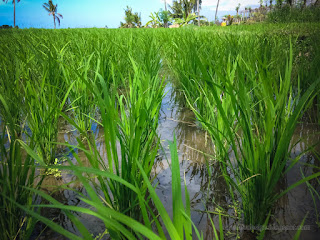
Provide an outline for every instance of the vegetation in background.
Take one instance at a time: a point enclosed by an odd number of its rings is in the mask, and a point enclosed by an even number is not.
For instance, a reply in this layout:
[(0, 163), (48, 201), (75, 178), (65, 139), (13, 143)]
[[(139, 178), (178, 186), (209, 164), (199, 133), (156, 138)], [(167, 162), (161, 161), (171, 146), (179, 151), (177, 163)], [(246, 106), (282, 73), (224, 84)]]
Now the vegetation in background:
[(173, 1), (171, 6), (169, 5), (170, 11), (169, 9), (169, 14), (172, 19), (174, 19), (174, 24), (178, 24), (185, 25), (189, 23), (191, 20), (195, 24), (200, 26), (201, 21), (203, 23), (208, 20), (203, 16), (200, 16), (200, 12), (202, 1), (200, 0), (176, 0), (178, 1)]
[(320, 7), (318, 6), (305, 6), (303, 4), (300, 8), (299, 6), (294, 7), (290, 7), (289, 5), (286, 5), (282, 6), (278, 6), (268, 13), (267, 21), (273, 23), (282, 23), (303, 22), (319, 22), (320, 20)]
[(135, 13), (132, 12), (132, 8), (128, 6), (127, 7), (125, 10), (125, 18), (124, 16), (125, 22), (123, 23), (124, 22), (120, 22), (120, 28), (140, 28), (141, 26), (141, 15), (138, 13), (137, 12)]
[(193, 10), (195, 14), (197, 11), (197, 4), (199, 1), (199, 7), (201, 7), (201, 5), (202, 1), (194, 0), (176, 0), (178, 1), (173, 1), (172, 6), (169, 5), (171, 17), (174, 18), (182, 18), (185, 14), (185, 17), (189, 17), (187, 16), (192, 13)]
[(149, 25), (153, 28), (163, 27), (164, 25), (162, 23), (162, 19), (160, 17), (160, 13), (158, 12), (154, 12), (153, 14), (152, 12), (150, 16), (148, 16), (152, 19), (146, 23), (145, 26), (146, 27), (150, 26)]
[(168, 26), (168, 22), (169, 24), (170, 18), (169, 11), (160, 9), (159, 12), (159, 16), (164, 25), (165, 28), (169, 27)]

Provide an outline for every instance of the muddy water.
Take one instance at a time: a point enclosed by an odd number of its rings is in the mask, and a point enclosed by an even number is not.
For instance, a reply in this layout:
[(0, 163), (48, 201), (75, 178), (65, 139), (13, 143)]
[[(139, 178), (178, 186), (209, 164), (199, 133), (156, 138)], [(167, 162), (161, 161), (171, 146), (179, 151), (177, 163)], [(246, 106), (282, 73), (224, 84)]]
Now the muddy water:
[[(215, 211), (218, 205), (226, 209), (231, 202), (222, 176), (217, 163), (211, 159), (212, 149), (209, 136), (202, 130), (193, 113), (185, 107), (180, 95), (173, 91), (169, 83), (166, 88), (166, 95), (163, 100), (161, 108), (158, 131), (162, 145), (160, 156), (155, 163), (153, 172), (156, 176), (157, 187), (156, 191), (170, 215), (172, 210), (170, 155), (167, 140), (173, 140), (173, 135), (176, 134), (180, 165), (181, 185), (183, 190), (184, 183), (183, 178), (184, 174), (190, 196), (192, 212), (192, 219), (199, 230), (203, 232), (205, 239), (213, 239), (212, 228), (209, 217), (204, 211)], [(304, 185), (293, 190), (278, 202), (275, 212), (271, 218), (270, 224), (276, 228), (291, 228), (300, 224), (306, 213), (309, 212), (305, 225), (308, 230), (302, 231), (301, 239), (317, 239), (320, 233), (316, 225), (315, 207), (308, 188)], [(297, 128), (294, 140), (302, 136), (303, 140), (293, 148), (292, 157), (298, 156), (304, 149), (320, 140), (318, 125), (301, 123)], [(309, 154), (303, 156), (299, 165), (293, 168), (281, 183), (279, 189), (284, 189), (302, 178), (300, 170), (307, 176), (319, 170), (303, 165), (307, 163), (319, 166), (319, 161), (315, 161), (315, 155)], [(54, 192), (54, 197), (65, 204), (85, 207), (84, 203), (79, 201), (74, 191), (64, 190), (59, 190)], [(43, 185), (51, 185), (55, 186), (74, 181), (70, 186), (80, 192), (84, 193), (83, 187), (71, 174), (63, 173), (62, 180), (48, 177)], [(104, 232), (104, 226), (98, 219), (82, 214), (77, 214), (80, 219), (94, 235)], [(77, 232), (71, 222), (58, 210), (47, 210), (42, 213), (48, 217), (52, 217), (65, 228), (72, 232)], [(76, 144), (77, 132), (66, 124), (59, 135), (59, 142), (67, 141), (72, 144)], [(266, 239), (292, 239), (296, 231), (281, 231), (273, 230), (267, 232)], [(105, 156), (103, 140), (103, 131), (95, 123), (92, 128), (96, 138), (98, 147), (102, 156)], [(224, 229), (232, 231), (230, 236), (225, 238), (235, 239), (237, 231), (233, 230), (240, 224), (230, 218), (223, 218)], [(47, 229), (39, 239), (64, 239), (63, 237)], [(311, 185), (320, 193), (320, 188), (317, 181), (311, 181)], [(210, 215), (217, 227), (218, 227), (218, 219), (216, 215)], [(251, 239), (240, 231), (238, 233), (242, 239)], [(86, 167), (90, 165), (83, 154), (83, 163)], [(60, 148), (61, 155), (67, 151), (65, 148)], [(228, 213), (234, 215), (234, 211), (230, 207)], [(211, 171), (209, 174), (207, 162), (209, 162)], [(316, 200), (319, 212), (320, 202)], [(43, 187), (49, 191), (51, 187)]]
[[(280, 200), (276, 206), (274, 225), (282, 226), (290, 228), (290, 227), (299, 225), (308, 212), (305, 224), (305, 229), (301, 233), (301, 239), (319, 239), (320, 233), (320, 225), (317, 226), (316, 222), (320, 220), (316, 215), (316, 211), (320, 213), (320, 204), (319, 199), (315, 198), (315, 206), (310, 193), (310, 188), (305, 184), (297, 187), (291, 191)], [(308, 176), (320, 171), (320, 161), (319, 157), (320, 149), (319, 143), (314, 151), (318, 152), (318, 154), (311, 153), (302, 155), (299, 163), (289, 172), (280, 184), (280, 189), (283, 189), (302, 179), (302, 176)], [(320, 141), (320, 130), (319, 125), (308, 123), (300, 123), (297, 127), (292, 142), (297, 142), (300, 137), (303, 140), (293, 148), (291, 156), (293, 158), (298, 156), (309, 147)], [(296, 231), (282, 231), (280, 234), (273, 230), (273, 239), (292, 239)], [(319, 178), (309, 181), (310, 184), (318, 194), (320, 191)], [(316, 166), (311, 168), (310, 165)]]

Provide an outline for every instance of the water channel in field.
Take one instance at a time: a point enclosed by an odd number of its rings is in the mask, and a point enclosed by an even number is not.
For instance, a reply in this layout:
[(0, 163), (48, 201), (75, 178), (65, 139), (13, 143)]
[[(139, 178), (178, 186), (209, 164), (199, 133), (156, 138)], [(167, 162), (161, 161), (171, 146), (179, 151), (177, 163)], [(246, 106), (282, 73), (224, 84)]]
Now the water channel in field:
[[(172, 141), (174, 134), (176, 135), (180, 166), (181, 185), (184, 190), (184, 175), (190, 197), (193, 222), (203, 234), (205, 239), (213, 239), (213, 232), (210, 217), (212, 218), (218, 230), (218, 219), (217, 215), (205, 213), (208, 211), (214, 211), (219, 206), (225, 208), (230, 215), (235, 215), (234, 211), (229, 207), (231, 203), (224, 180), (217, 164), (211, 156), (213, 147), (209, 136), (202, 130), (193, 113), (184, 104), (180, 94), (173, 90), (171, 83), (166, 86), (166, 94), (163, 99), (160, 114), (158, 132), (162, 146), (159, 152), (159, 156), (155, 162), (153, 173), (156, 177), (154, 182), (157, 186), (156, 192), (172, 218), (172, 202), (171, 185), (170, 152), (168, 146), (168, 140)], [(319, 228), (316, 224), (317, 219), (316, 210), (320, 211), (320, 202), (316, 199), (315, 206), (308, 187), (304, 184), (294, 189), (283, 197), (276, 205), (274, 213), (269, 223), (277, 229), (282, 229), (300, 225), (307, 212), (309, 213), (305, 223), (305, 230), (301, 234), (301, 239), (316, 239), (320, 234)], [(298, 156), (303, 150), (320, 140), (319, 124), (299, 123), (294, 136), (293, 142), (300, 138), (304, 139), (293, 148), (292, 157)], [(279, 185), (279, 189), (284, 189), (302, 178), (301, 172), (306, 176), (320, 170), (304, 165), (307, 164), (320, 166), (315, 154), (304, 154), (299, 162), (286, 176)], [(50, 186), (59, 186), (72, 182), (69, 186), (85, 195), (84, 188), (72, 174), (62, 173), (62, 178), (47, 176), (42, 185), (42, 189), (47, 192), (52, 192), (55, 188)], [(42, 209), (42, 215), (51, 218), (69, 231), (77, 232), (73, 225), (61, 211), (56, 209)], [(78, 198), (74, 191), (66, 190), (55, 190), (53, 196), (63, 204), (85, 206)], [(105, 231), (103, 223), (95, 218), (81, 213), (75, 213), (79, 218), (95, 236)], [(58, 142), (67, 142), (77, 145), (76, 139), (77, 133), (66, 123), (60, 131)], [(292, 239), (297, 230), (272, 230), (266, 232), (266, 239)], [(235, 239), (239, 223), (230, 218), (223, 218), (226, 239)], [(44, 229), (40, 223), (34, 239), (65, 239), (64, 237), (48, 229)], [(103, 131), (98, 125), (94, 125), (92, 129), (95, 135), (97, 146), (102, 156), (106, 156), (103, 139)], [(251, 239), (250, 233), (239, 231), (240, 239)], [(320, 186), (316, 180), (309, 183), (320, 193)], [(84, 153), (78, 152), (85, 166), (89, 166)], [(67, 149), (61, 148), (61, 155)], [(319, 146), (316, 151), (320, 152)], [(208, 167), (211, 170), (209, 174)]]

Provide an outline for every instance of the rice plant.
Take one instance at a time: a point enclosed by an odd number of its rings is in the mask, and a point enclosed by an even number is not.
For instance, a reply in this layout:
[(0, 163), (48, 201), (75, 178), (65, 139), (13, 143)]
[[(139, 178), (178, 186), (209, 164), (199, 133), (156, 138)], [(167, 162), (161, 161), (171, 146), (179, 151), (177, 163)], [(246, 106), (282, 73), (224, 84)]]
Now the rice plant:
[(94, 54), (93, 52), (89, 58), (83, 57), (79, 63), (75, 61), (71, 65), (63, 63), (62, 61), (61, 66), (65, 80), (70, 87), (71, 85), (70, 93), (68, 97), (69, 107), (64, 110), (70, 114), (73, 118), (78, 127), (84, 132), (90, 131), (92, 123), (92, 119), (94, 119), (96, 111), (96, 106), (94, 101), (94, 97), (90, 91), (86, 87), (85, 81), (94, 81), (94, 75), (92, 70), (90, 70), (92, 66), (91, 62)]
[[(319, 80), (314, 82), (303, 95), (299, 91), (294, 93), (291, 84), (292, 56), (291, 52), (284, 77), (278, 80), (273, 78), (264, 71), (258, 71), (258, 82), (254, 74), (245, 76), (241, 65), (244, 61), (240, 58), (235, 62), (228, 61), (226, 77), (218, 76), (223, 79), (222, 84), (211, 75), (212, 80), (206, 81), (208, 87), (200, 89), (201, 93), (209, 100), (205, 103), (213, 118), (202, 115), (190, 104), (199, 119), (211, 135), (220, 156), (219, 161), (222, 161), (225, 180), (230, 186), (230, 193), (233, 199), (240, 197), (244, 215), (244, 224), (262, 225), (273, 205), (280, 197), (294, 187), (312, 178), (318, 177), (319, 173), (307, 177), (280, 193), (275, 190), (278, 182), (284, 174), (290, 170), (299, 159), (289, 162), (290, 156), (290, 143), (296, 125), (306, 107), (318, 92)], [(242, 76), (250, 80), (249, 84), (244, 84)], [(230, 156), (229, 151), (231, 147), (234, 157)], [(238, 84), (233, 84), (237, 78)], [(212, 101), (206, 96), (212, 96)], [(224, 96), (220, 97), (223, 89)], [(223, 125), (219, 124), (219, 118)]]
[(36, 147), (39, 154), (40, 154), (47, 164), (53, 164), (56, 157), (57, 139), (58, 130), (59, 110), (61, 111), (67, 99), (68, 93), (67, 91), (65, 98), (61, 102), (57, 99), (56, 92), (56, 87), (52, 86), (47, 82), (48, 80), (45, 73), (41, 82), (38, 83), (41, 85), (32, 85), (30, 81), (26, 82), (25, 91), (26, 111), (25, 113), (27, 117), (27, 127), (31, 130), (31, 134), (27, 134), (33, 139), (33, 141), (37, 143)]
[[(20, 54), (13, 50), (11, 44), (1, 47), (0, 52), (1, 56), (0, 71), (1, 76), (0, 81), (0, 93), (9, 109), (5, 110), (2, 106), (0, 109), (0, 115), (2, 120), (5, 124), (9, 124), (10, 120), (14, 124), (15, 130), (15, 135), (20, 136), (23, 130), (23, 126), (25, 122), (25, 116), (23, 116), (23, 106), (24, 102), (23, 95), (23, 80), (22, 76), (25, 74), (24, 70), (26, 66), (20, 60), (21, 57), (23, 57), (23, 51), (20, 52)], [(7, 111), (9, 111), (12, 119), (8, 119)]]
[[(188, 191), (185, 184), (185, 196), (186, 202), (185, 207), (182, 200), (181, 180), (176, 142), (174, 138), (174, 142), (169, 143), (170, 147), (172, 164), (172, 195), (174, 196), (172, 204), (173, 210), (173, 220), (171, 220), (165, 208), (157, 195), (153, 186), (139, 161), (135, 162), (141, 172), (142, 178), (151, 196), (147, 199), (146, 196), (136, 183), (131, 183), (109, 171), (100, 170), (94, 167), (90, 168), (72, 165), (73, 166), (55, 166), (56, 169), (72, 171), (81, 181), (85, 188), (88, 196), (83, 195), (78, 197), (84, 202), (91, 206), (93, 210), (86, 208), (74, 206), (67, 206), (60, 203), (48, 195), (40, 191), (30, 188), (25, 188), (39, 195), (50, 202), (50, 205), (36, 205), (33, 207), (50, 208), (58, 208), (64, 211), (74, 224), (85, 239), (93, 239), (89, 231), (71, 212), (79, 212), (91, 215), (100, 219), (104, 222), (106, 229), (105, 233), (112, 238), (123, 239), (142, 239), (143, 237), (149, 239), (166, 239), (165, 232), (169, 235), (171, 239), (192, 239), (193, 235), (200, 239), (204, 239), (192, 222), (190, 208)], [(83, 176), (84, 173), (94, 175), (98, 178), (108, 179), (125, 187), (136, 193), (139, 200), (139, 206), (143, 216), (143, 224), (128, 216), (114, 209), (111, 205), (107, 204), (107, 199), (102, 198), (97, 192), (90, 179)], [(72, 239), (82, 239), (82, 238), (67, 231), (57, 224), (28, 209), (19, 203), (15, 204), (32, 216), (45, 223), (51, 228)], [(23, 143), (22, 144), (28, 153), (43, 166), (45, 166), (44, 161), (33, 150)], [(155, 215), (149, 205), (151, 198), (159, 215)], [(219, 239), (215, 230), (215, 239)], [(157, 228), (157, 233), (153, 232)], [(152, 227), (155, 223), (156, 228)], [(191, 231), (194, 227), (194, 233)], [(221, 232), (220, 237), (224, 235)]]
[[(17, 139), (16, 132), (15, 121), (11, 115), (9, 107), (1, 94), (0, 95), (0, 105), (6, 113), (7, 124), (1, 126), (0, 147), (0, 213), (0, 225), (1, 229), (0, 234), (0, 239), (29, 239), (34, 229), (37, 220), (16, 205), (19, 204), (23, 205), (30, 211), (37, 211), (37, 209), (32, 206), (33, 202), (36, 198), (34, 192), (27, 188), (38, 189), (41, 183), (41, 179), (36, 179), (35, 167), (35, 163), (33, 159), (23, 151)], [(28, 147), (33, 148), (34, 143), (30, 142)]]

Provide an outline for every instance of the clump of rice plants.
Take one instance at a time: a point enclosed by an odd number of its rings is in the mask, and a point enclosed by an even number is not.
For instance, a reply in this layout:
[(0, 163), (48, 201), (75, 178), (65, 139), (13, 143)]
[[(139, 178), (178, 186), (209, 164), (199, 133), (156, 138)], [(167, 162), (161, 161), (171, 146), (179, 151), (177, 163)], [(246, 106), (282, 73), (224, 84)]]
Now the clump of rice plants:
[[(295, 159), (287, 167), (290, 157), (290, 143), (296, 125), (306, 107), (318, 92), (319, 80), (314, 82), (303, 94), (298, 90), (294, 90), (291, 84), (292, 60), (292, 51), (284, 75), (278, 79), (268, 73), (265, 62), (261, 62), (255, 72), (239, 55), (236, 61), (227, 61), (226, 74), (206, 75), (210, 77), (200, 84), (199, 91), (207, 99), (206, 103), (207, 113), (203, 114), (191, 104), (192, 98), (189, 98), (190, 105), (200, 121), (210, 134), (215, 145), (217, 154), (223, 170), (225, 179), (230, 187), (230, 194), (234, 200), (240, 197), (244, 214), (243, 218), (245, 224), (255, 225), (262, 225), (275, 202), (283, 195), (295, 186), (320, 175), (315, 174), (304, 179), (280, 193), (276, 192), (277, 184), (284, 174), (289, 171), (299, 159)], [(228, 153), (232, 149), (233, 157)]]
[[(69, 166), (54, 166), (58, 169), (72, 171), (81, 181), (89, 196), (78, 196), (81, 200), (93, 208), (87, 208), (75, 206), (67, 206), (60, 203), (48, 195), (38, 190), (31, 190), (52, 203), (48, 205), (36, 205), (33, 207), (50, 208), (58, 208), (65, 212), (66, 214), (78, 229), (83, 238), (88, 239), (94, 239), (89, 230), (70, 212), (78, 212), (94, 216), (103, 221), (107, 230), (102, 234), (112, 238), (123, 239), (140, 239), (144, 237), (148, 239), (165, 239), (167, 235), (172, 239), (192, 239), (196, 237), (203, 240), (202, 232), (201, 235), (191, 219), (189, 194), (185, 183), (185, 194), (186, 204), (184, 205), (182, 199), (180, 171), (176, 140), (169, 142), (172, 164), (171, 168), (172, 174), (172, 195), (174, 196), (172, 206), (174, 216), (172, 221), (165, 208), (157, 195), (150, 179), (147, 175), (141, 162), (136, 158), (137, 170), (141, 173), (143, 184), (148, 190), (150, 196), (148, 197), (141, 186), (137, 186), (137, 182), (127, 181), (115, 173), (93, 167)], [(143, 216), (143, 224), (132, 217), (118, 211), (108, 204), (109, 199), (104, 199), (98, 194), (89, 177), (84, 177), (83, 174), (92, 174), (99, 178), (110, 181), (119, 186), (122, 185), (135, 193), (139, 203), (140, 212)], [(19, 207), (23, 209), (32, 216), (47, 224), (51, 228), (69, 238), (76, 239), (83, 239), (72, 233), (67, 231), (57, 224), (20, 205)], [(26, 151), (40, 163), (44, 164), (41, 158), (30, 148), (24, 144)], [(158, 215), (154, 214), (154, 209), (150, 209), (149, 202), (152, 199)], [(212, 221), (215, 234), (215, 239), (219, 239), (217, 232)], [(223, 238), (223, 232), (221, 231), (219, 236)], [(87, 151), (87, 156), (92, 155)]]
[(75, 61), (70, 65), (62, 62), (61, 66), (63, 73), (64, 78), (68, 85), (71, 86), (70, 92), (68, 98), (69, 105), (67, 109), (64, 110), (73, 117), (74, 121), (81, 130), (81, 131), (86, 132), (90, 130), (92, 123), (92, 119), (94, 119), (96, 111), (96, 107), (93, 94), (87, 89), (85, 81), (95, 82), (95, 77), (93, 71), (91, 70), (93, 65), (91, 62), (94, 55), (94, 53), (92, 53), (89, 58), (84, 57), (80, 58), (80, 62)]
[[(6, 113), (6, 124), (1, 126), (0, 133), (0, 199), (0, 238), (5, 240), (8, 239), (29, 239), (34, 229), (37, 220), (20, 208), (22, 205), (30, 211), (37, 211), (32, 205), (35, 198), (35, 193), (27, 188), (37, 189), (39, 188), (41, 180), (36, 180), (35, 167), (35, 163), (33, 159), (23, 151), (16, 135), (16, 128), (14, 124), (15, 122), (9, 110), (9, 106), (1, 94), (0, 95), (0, 107), (3, 108)], [(31, 140), (29, 147), (33, 148), (34, 143)]]
[[(5, 110), (3, 106), (0, 109), (0, 113), (1, 119), (6, 125), (13, 124), (16, 136), (20, 136), (23, 130), (23, 126), (25, 122), (25, 116), (23, 116), (23, 108), (24, 102), (23, 95), (23, 75), (25, 74), (24, 70), (27, 65), (21, 62), (20, 58), (23, 58), (23, 56), (25, 49), (18, 53), (12, 48), (16, 44), (20, 47), (20, 42), (14, 43), (10, 41), (15, 41), (9, 38), (4, 39), (7, 39), (9, 43), (4, 46), (0, 48), (1, 59), (0, 60), (0, 76), (1, 74), (0, 83), (0, 93), (9, 109)], [(8, 111), (9, 111), (11, 118), (9, 121), (8, 117)]]
[[(125, 180), (140, 185), (142, 182), (142, 176), (136, 165), (136, 161), (139, 161), (147, 175), (150, 176), (151, 169), (155, 158), (157, 154), (159, 141), (157, 138), (156, 130), (161, 100), (163, 95), (164, 83), (156, 76), (152, 78), (143, 74), (138, 68), (132, 80), (129, 75), (129, 88), (127, 93), (122, 94), (118, 94), (116, 84), (110, 88), (105, 83), (103, 77), (99, 74), (99, 84), (93, 84), (92, 89), (98, 105), (101, 116), (101, 122), (104, 132), (104, 136), (107, 159), (105, 163), (101, 157), (99, 161), (90, 162), (94, 166), (101, 166), (105, 171), (114, 172)], [(109, 192), (104, 189), (104, 193), (107, 200), (114, 208), (135, 218), (139, 219), (142, 215), (134, 213), (138, 203), (138, 199), (135, 193), (118, 183), (111, 180), (101, 180), (100, 184), (112, 192), (112, 196), (109, 196)], [(143, 193), (147, 190), (140, 186), (140, 188)], [(119, 142), (120, 147), (120, 151), (118, 151), (117, 142)], [(88, 83), (87, 87), (91, 88)], [(123, 196), (127, 196), (124, 200)]]
[(29, 82), (26, 83), (25, 92), (26, 99), (27, 121), (27, 125), (31, 132), (29, 136), (33, 141), (37, 143), (35, 147), (36, 147), (38, 153), (40, 154), (47, 164), (53, 164), (56, 157), (56, 152), (57, 144), (56, 146), (58, 131), (58, 122), (60, 114), (59, 114), (66, 100), (66, 98), (60, 103), (56, 97), (56, 89), (48, 84), (45, 76), (39, 84), (41, 85), (33, 85)]
[[(225, 179), (229, 186), (230, 195), (233, 200), (240, 198), (244, 212), (244, 223), (255, 225), (262, 225), (273, 205), (279, 197), (287, 192), (279, 193), (275, 192), (278, 181), (293, 166), (297, 159), (288, 168), (290, 157), (290, 141), (296, 125), (309, 103), (318, 93), (314, 77), (318, 74), (310, 74), (313, 78), (303, 76), (299, 78), (297, 74), (292, 74), (292, 71), (303, 73), (304, 68), (295, 64), (293, 58), (299, 54), (296, 44), (290, 48), (290, 43), (281, 36), (265, 34), (264, 31), (246, 32), (247, 26), (235, 29), (232, 33), (226, 34), (219, 32), (210, 35), (202, 32), (201, 36), (196, 33), (185, 31), (172, 37), (173, 47), (168, 47), (165, 52), (168, 64), (173, 73), (176, 88), (183, 90), (188, 104), (194, 112), (204, 129), (208, 131), (214, 144), (214, 160), (219, 161), (224, 171)], [(313, 71), (318, 71), (310, 64), (309, 68)], [(317, 49), (317, 45), (311, 48)]]

